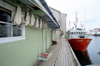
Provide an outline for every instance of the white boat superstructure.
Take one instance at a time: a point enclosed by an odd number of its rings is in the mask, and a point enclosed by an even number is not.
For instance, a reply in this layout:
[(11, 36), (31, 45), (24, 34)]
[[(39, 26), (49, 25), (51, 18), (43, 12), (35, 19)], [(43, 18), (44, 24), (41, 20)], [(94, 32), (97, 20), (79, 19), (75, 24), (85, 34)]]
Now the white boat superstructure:
[(85, 30), (70, 30), (68, 34), (68, 38), (70, 39), (75, 38), (83, 38), (81, 37), (85, 38), (82, 36), (85, 36)]

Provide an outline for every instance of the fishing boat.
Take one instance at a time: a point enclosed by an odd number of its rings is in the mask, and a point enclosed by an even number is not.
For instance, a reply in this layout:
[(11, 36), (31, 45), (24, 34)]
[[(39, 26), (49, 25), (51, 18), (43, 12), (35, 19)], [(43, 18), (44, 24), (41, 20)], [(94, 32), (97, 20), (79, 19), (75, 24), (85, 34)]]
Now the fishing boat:
[(87, 48), (89, 44), (92, 39), (90, 38), (86, 38), (85, 33), (85, 29), (79, 28), (77, 28), (77, 24), (78, 20), (77, 15), (76, 13), (76, 19), (74, 25), (75, 25), (75, 29), (72, 29), (67, 32), (68, 38), (68, 40), (72, 48), (72, 49), (77, 50), (82, 52), (86, 51)]

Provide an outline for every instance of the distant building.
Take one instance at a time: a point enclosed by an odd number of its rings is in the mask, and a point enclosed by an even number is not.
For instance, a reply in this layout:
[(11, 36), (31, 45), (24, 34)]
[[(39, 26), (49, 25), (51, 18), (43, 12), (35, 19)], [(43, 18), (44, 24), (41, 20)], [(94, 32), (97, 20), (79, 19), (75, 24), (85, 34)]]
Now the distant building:
[(57, 29), (56, 32), (56, 38), (57, 38), (61, 35), (59, 34), (63, 34), (63, 37), (65, 37), (66, 32), (65, 34), (66, 30), (66, 20), (67, 14), (63, 13), (62, 13), (59, 11), (53, 8), (50, 8), (52, 12), (57, 20), (58, 24), (60, 25), (60, 29)]
[(94, 28), (94, 31), (100, 32), (100, 28)]

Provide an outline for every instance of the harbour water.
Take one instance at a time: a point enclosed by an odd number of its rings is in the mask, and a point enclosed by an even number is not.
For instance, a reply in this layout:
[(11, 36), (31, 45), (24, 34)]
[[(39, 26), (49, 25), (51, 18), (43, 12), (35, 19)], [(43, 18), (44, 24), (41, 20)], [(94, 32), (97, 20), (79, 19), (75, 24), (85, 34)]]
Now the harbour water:
[(89, 65), (100, 65), (100, 53), (99, 55), (100, 49), (100, 36), (93, 36), (89, 37), (93, 39), (92, 40), (89, 45), (87, 49), (88, 50), (83, 53), (75, 50), (74, 51), (79, 61), (82, 66)]

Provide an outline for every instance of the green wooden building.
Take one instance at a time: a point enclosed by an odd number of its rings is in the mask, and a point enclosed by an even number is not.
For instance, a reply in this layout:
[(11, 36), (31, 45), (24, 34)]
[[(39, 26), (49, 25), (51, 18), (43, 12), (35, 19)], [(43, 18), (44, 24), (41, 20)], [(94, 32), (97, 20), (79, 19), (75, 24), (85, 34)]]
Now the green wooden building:
[[(33, 66), (34, 64), (37, 60), (39, 56), (39, 47), (41, 52), (41, 53), (45, 51), (44, 50), (48, 49), (51, 45), (52, 44), (52, 40), (55, 39), (56, 35), (56, 31), (55, 30), (60, 27), (52, 13), (49, 8), (47, 4), (44, 0), (1, 0), (0, 3), (0, 66)], [(20, 25), (14, 24), (13, 26), (13, 22), (10, 21), (11, 16), (11, 12), (12, 13), (15, 8), (16, 10), (17, 4), (19, 4), (21, 8), (23, 13), (27, 12), (27, 10), (32, 11), (29, 13), (35, 15), (35, 17), (38, 17), (46, 22), (44, 23), (48, 25), (47, 26), (46, 28), (37, 28), (33, 26), (28, 26), (30, 25), (25, 26), (22, 22)]]

